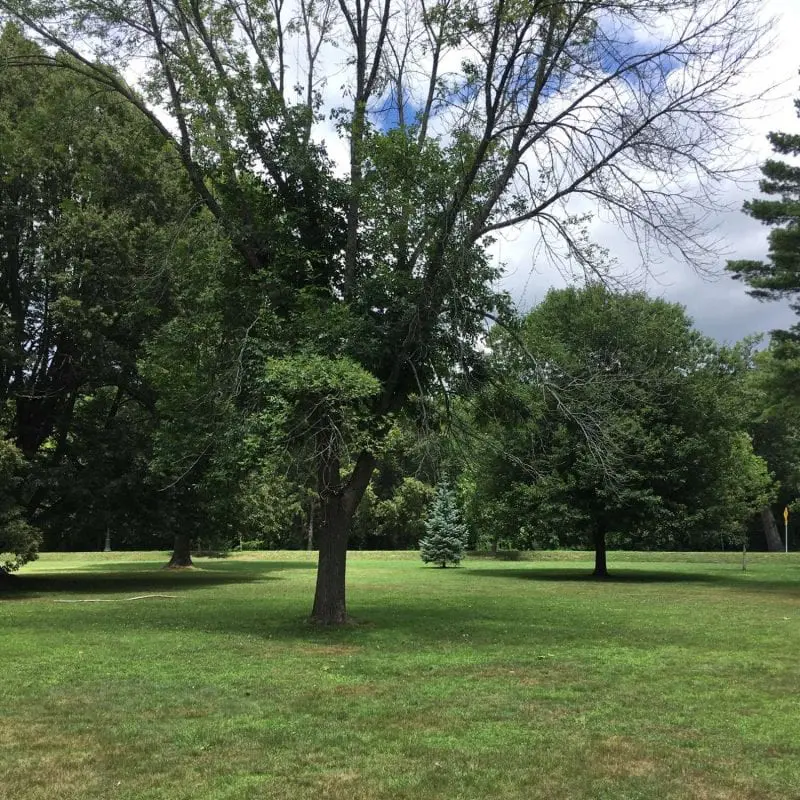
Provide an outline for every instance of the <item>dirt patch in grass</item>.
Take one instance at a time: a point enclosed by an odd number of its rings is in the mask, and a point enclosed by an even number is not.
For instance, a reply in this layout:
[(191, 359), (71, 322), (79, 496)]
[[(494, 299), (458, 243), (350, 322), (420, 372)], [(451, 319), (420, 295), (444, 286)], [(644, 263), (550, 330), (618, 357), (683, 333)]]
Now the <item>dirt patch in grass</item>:
[(87, 790), (97, 787), (100, 781), (97, 768), (98, 745), (94, 738), (85, 734), (73, 733), (67, 734), (55, 732), (43, 724), (17, 721), (5, 718), (0, 726), (0, 746), (2, 753), (0, 760), (0, 785), (8, 798), (24, 798), (28, 800), (81, 797)]
[(360, 775), (357, 771), (351, 770), (329, 772), (319, 777), (317, 783), (317, 788), (321, 797), (352, 797), (356, 782), (360, 779)]
[(633, 740), (623, 736), (612, 736), (602, 741), (598, 749), (597, 760), (600, 768), (604, 775), (615, 778), (647, 777), (655, 773), (658, 769), (658, 762), (644, 754), (640, 745)]
[(707, 774), (697, 773), (687, 777), (684, 784), (685, 796), (694, 800), (779, 800), (787, 800), (786, 796), (776, 794), (762, 790), (757, 790), (751, 785), (741, 785), (725, 786), (717, 784), (713, 784)]

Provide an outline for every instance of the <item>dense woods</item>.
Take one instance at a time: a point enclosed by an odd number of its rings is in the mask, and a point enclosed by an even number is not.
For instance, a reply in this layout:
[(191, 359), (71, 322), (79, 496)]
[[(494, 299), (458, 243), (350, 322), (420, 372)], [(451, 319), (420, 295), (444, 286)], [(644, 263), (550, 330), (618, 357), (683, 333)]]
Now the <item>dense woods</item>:
[[(344, 622), (346, 548), (416, 548), (443, 476), (449, 476), (473, 549), (594, 547), (597, 576), (606, 574), (606, 549), (705, 549), (779, 546), (773, 514), (794, 498), (800, 454), (797, 438), (797, 331), (776, 335), (762, 351), (754, 341), (723, 347), (698, 333), (680, 306), (614, 287), (607, 257), (586, 238), (584, 219), (566, 206), (571, 197), (591, 198), (637, 236), (703, 264), (713, 255), (692, 215), (691, 182), (705, 198), (725, 165), (718, 154), (739, 101), (729, 87), (762, 46), (752, 1), (670, 0), (659, 5), (623, 2), (439, 4), (302, 3), (290, 20), (280, 4), (73, 2), (54, 6), (2, 0), (6, 23), (0, 39), (0, 547), (6, 571), (46, 549), (174, 548), (172, 566), (190, 565), (192, 548), (316, 548), (321, 554), (313, 617), (324, 623)], [(792, 209), (754, 200), (748, 212), (775, 225), (769, 262), (729, 265), (764, 298), (797, 293), (797, 168), (769, 161), (762, 188)], [(572, 270), (573, 288), (552, 291), (538, 307), (523, 313), (496, 285), (502, 269), (492, 257), (492, 236), (528, 224), (536, 227), (549, 254)], [(343, 100), (329, 102), (321, 64), (339, 41), (347, 71)], [(633, 44), (632, 31), (653, 30), (670, 10), (682, 20), (643, 47)], [(316, 134), (324, 122), (337, 131), (348, 157), (337, 162)], [(302, 42), (302, 67), (289, 84), (288, 41)], [(150, 58), (138, 85), (126, 70), (136, 53)], [(796, 137), (775, 135), (778, 152), (798, 155)], [(636, 180), (646, 168), (658, 179)]]

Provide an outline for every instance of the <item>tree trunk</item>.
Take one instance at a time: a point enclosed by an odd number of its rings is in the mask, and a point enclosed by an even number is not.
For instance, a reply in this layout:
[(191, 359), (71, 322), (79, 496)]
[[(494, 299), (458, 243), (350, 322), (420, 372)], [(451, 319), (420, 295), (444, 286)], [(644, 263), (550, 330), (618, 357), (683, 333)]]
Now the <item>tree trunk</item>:
[(344, 496), (334, 496), (322, 499), (322, 523), (318, 539), (319, 554), (315, 595), (311, 618), (315, 623), (323, 625), (340, 625), (347, 622), (346, 603), (346, 561), (349, 526), (352, 515), (348, 515)]
[(761, 510), (760, 514), (768, 551), (773, 552), (784, 551), (784, 544), (778, 531), (774, 516), (770, 506), (764, 506)]
[(604, 528), (597, 528), (594, 535), (595, 559), (595, 568), (593, 573), (593, 577), (602, 578), (608, 577), (607, 563), (606, 558), (606, 537)]
[(339, 471), (339, 460), (331, 455), (322, 466), (319, 479), (320, 493), (321, 524), (318, 535), (319, 556), (314, 603), (310, 621), (327, 626), (342, 625), (348, 621), (346, 606), (346, 564), (348, 537), (351, 521), (369, 483), (376, 461), (370, 453), (362, 452), (345, 487), (337, 486)]
[(316, 502), (312, 498), (310, 505), (307, 532), (307, 551), (313, 551), (314, 526), (314, 517), (316, 509)]
[(170, 560), (165, 568), (172, 569), (188, 568), (193, 566), (191, 555), (191, 540), (187, 535), (180, 533), (176, 533), (174, 543), (174, 549)]

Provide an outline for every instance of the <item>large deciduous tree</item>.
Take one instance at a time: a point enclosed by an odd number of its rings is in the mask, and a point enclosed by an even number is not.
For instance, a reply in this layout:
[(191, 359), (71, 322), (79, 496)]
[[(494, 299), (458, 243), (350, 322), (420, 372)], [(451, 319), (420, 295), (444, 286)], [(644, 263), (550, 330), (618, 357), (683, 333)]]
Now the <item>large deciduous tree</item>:
[[(501, 302), (491, 288), (499, 272), (488, 248), (492, 235), (530, 223), (551, 254), (591, 274), (605, 269), (601, 253), (586, 242), (580, 200), (601, 206), (635, 234), (699, 259), (704, 251), (693, 209), (723, 165), (718, 155), (739, 104), (735, 79), (758, 54), (757, 0), (544, 0), (469, 2), (409, 0), (299, 0), (291, 6), (277, 0), (142, 0), (62, 0), (48, 5), (30, 0), (0, 0), (0, 11), (20, 21), (49, 45), (71, 54), (76, 69), (119, 94), (146, 115), (178, 153), (198, 196), (223, 227), (244, 264), (241, 279), (258, 283), (270, 313), (281, 321), (273, 359), (307, 354), (353, 365), (347, 374), (361, 384), (357, 368), (375, 376), (377, 391), (368, 397), (350, 395), (365, 433), (360, 451), (344, 454), (334, 427), (307, 426), (317, 444), (320, 559), (313, 618), (322, 623), (342, 623), (346, 619), (345, 574), (348, 529), (375, 467), (374, 445), (412, 392), (444, 384), (455, 364), (465, 370), (485, 316)], [(54, 64), (53, 58), (37, 55), (19, 63)], [(334, 393), (340, 400), (349, 393), (339, 382)]]
[(117, 97), (71, 71), (68, 57), (59, 56), (57, 71), (42, 67), (26, 73), (8, 65), (18, 60), (43, 58), (45, 52), (7, 25), (0, 40), (0, 131), (3, 135), (0, 150), (0, 257), (3, 267), (0, 283), (1, 344), (4, 356), (0, 370), (0, 400), (14, 403), (11, 437), (27, 458), (33, 458), (52, 437), (57, 458), (63, 454), (78, 398), (106, 385), (120, 391), (122, 398), (136, 397), (144, 405), (150, 401), (137, 376), (138, 348), (145, 335), (162, 323), (167, 272), (158, 269), (174, 233), (167, 224), (189, 207), (181, 202), (179, 163), (165, 149), (153, 128)]
[[(538, 353), (539, 363), (535, 369), (504, 329), (491, 332), (492, 360), (503, 379), (476, 399), (475, 422), (501, 444), (499, 451), (478, 450), (472, 468), (475, 491), (472, 507), (488, 509), (487, 519), (476, 519), (489, 533), (518, 545), (593, 545), (596, 555), (595, 576), (607, 576), (606, 546), (651, 549), (707, 549), (723, 539), (735, 545), (755, 511), (771, 497), (771, 481), (763, 461), (754, 455), (746, 432), (742, 385), (747, 355), (719, 348), (692, 329), (682, 307), (636, 294), (616, 294), (599, 285), (553, 292), (523, 319), (515, 335), (528, 353)], [(541, 392), (540, 372), (551, 372), (551, 381), (570, 402), (570, 414), (565, 417), (557, 408), (558, 395)]]
[(180, 231), (191, 211), (182, 166), (150, 123), (117, 94), (99, 89), (96, 82), (77, 74), (64, 53), (55, 61), (59, 69), (15, 67), (15, 61), (44, 57), (44, 50), (24, 37), (16, 25), (7, 25), (0, 35), (0, 395), (2, 432), (26, 458), (26, 483), (15, 492), (28, 520), (42, 530), (46, 547), (97, 547), (108, 531), (118, 543), (158, 529), (141, 509), (168, 506), (145, 480), (154, 420), (154, 394), (141, 378), (137, 366), (143, 341), (170, 315), (169, 263)]

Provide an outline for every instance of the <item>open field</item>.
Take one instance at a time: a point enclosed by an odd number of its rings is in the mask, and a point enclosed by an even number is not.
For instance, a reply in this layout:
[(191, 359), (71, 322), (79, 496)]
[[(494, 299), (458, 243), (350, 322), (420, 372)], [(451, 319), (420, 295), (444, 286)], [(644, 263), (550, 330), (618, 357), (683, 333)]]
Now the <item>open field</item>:
[(178, 574), (161, 570), (165, 553), (48, 554), (24, 569), (0, 605), (0, 797), (17, 800), (323, 798), (531, 798), (577, 800), (800, 798), (800, 555), (753, 554), (744, 573), (736, 554), (608, 554), (614, 580), (588, 581), (589, 554), (537, 554), (533, 561), (466, 560), (460, 569), (425, 568), (414, 554), (353, 553), (349, 565), (349, 606), (359, 625), (328, 632), (305, 623), (313, 592), (314, 560), (294, 551), (197, 560), (199, 569)]

